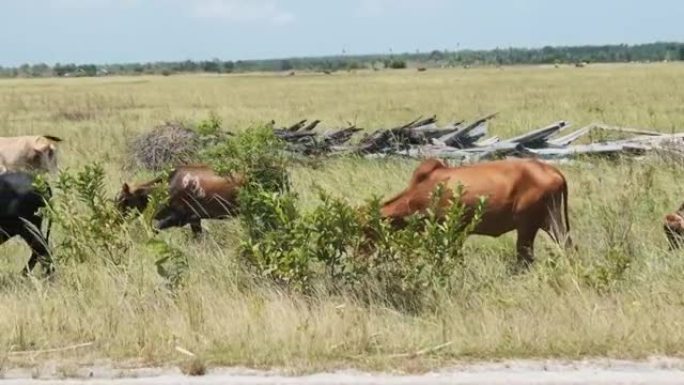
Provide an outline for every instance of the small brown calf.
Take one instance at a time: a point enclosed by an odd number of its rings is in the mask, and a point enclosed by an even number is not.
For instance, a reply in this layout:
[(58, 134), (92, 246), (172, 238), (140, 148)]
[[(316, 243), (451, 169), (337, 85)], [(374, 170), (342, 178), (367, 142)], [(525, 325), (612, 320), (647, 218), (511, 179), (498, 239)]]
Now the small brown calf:
[[(198, 236), (202, 231), (201, 219), (222, 219), (234, 216), (238, 211), (237, 199), (240, 188), (245, 185), (246, 179), (240, 175), (233, 175), (226, 177), (219, 175), (206, 165), (188, 165), (176, 168), (170, 175), (168, 180), (169, 200), (153, 215), (156, 221), (155, 228), (161, 230), (172, 227), (182, 227), (189, 224), (193, 233)], [(136, 185), (124, 183), (121, 191), (116, 199), (118, 208), (123, 212), (133, 209), (142, 211), (147, 207), (152, 190), (160, 183), (164, 182), (164, 178), (158, 178), (151, 181)]]

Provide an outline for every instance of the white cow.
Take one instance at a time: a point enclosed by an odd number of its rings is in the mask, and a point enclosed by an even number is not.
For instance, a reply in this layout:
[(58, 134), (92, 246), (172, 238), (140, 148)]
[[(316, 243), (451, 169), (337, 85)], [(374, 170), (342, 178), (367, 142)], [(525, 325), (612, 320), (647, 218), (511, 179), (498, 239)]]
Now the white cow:
[(24, 171), (53, 172), (57, 171), (57, 143), (62, 141), (60, 138), (46, 135), (35, 135), (32, 136), (0, 137), (0, 173), (15, 171)]

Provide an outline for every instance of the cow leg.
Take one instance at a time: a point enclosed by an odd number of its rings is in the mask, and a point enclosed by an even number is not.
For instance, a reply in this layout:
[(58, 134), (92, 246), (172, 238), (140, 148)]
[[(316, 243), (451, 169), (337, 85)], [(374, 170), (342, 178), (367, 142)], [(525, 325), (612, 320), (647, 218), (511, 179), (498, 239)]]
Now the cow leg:
[(201, 220), (198, 216), (193, 218), (189, 220), (191, 230), (193, 234), (196, 238), (202, 235), (202, 231)]
[[(47, 246), (47, 242), (42, 234), (43, 233), (35, 233), (34, 229), (31, 229), (24, 226), (22, 230), (19, 234), (31, 249), (31, 255), (26, 265), (22, 271), (22, 275), (27, 276), (33, 269), (39, 260), (46, 274), (51, 276), (54, 272), (54, 266), (51, 260)], [(36, 226), (36, 229), (40, 229), (41, 221), (42, 220), (38, 219), (31, 222)]]
[(10, 233), (6, 232), (4, 228), (0, 227), (0, 245), (1, 245), (8, 241), (13, 235), (14, 234), (8, 234)]
[(181, 227), (187, 224), (188, 222), (187, 216), (184, 215), (176, 210), (169, 209), (164, 212), (164, 215), (156, 215), (157, 222), (154, 226), (156, 230), (162, 230), (173, 227)]
[(0, 227), (0, 245), (4, 244), (6, 242), (11, 238), (12, 238), (13, 234), (11, 235), (6, 232), (5, 229)]
[(669, 250), (671, 251), (679, 249), (682, 247), (682, 242), (684, 239), (681, 234), (680, 234), (675, 230), (671, 228), (667, 225), (664, 225), (664, 229), (669, 245)]
[(534, 262), (534, 241), (539, 228), (536, 226), (525, 226), (517, 228), (517, 256), (518, 262), (522, 267), (527, 268)]

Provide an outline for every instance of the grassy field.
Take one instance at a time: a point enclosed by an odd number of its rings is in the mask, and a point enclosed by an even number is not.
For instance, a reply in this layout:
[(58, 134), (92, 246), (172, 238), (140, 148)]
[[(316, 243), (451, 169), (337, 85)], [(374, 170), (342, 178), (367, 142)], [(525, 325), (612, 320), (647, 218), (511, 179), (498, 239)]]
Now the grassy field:
[[(656, 159), (638, 162), (627, 159), (561, 166), (570, 183), (570, 217), (578, 254), (559, 257), (547, 237), (537, 239), (537, 264), (526, 274), (510, 274), (508, 268), (514, 261), (514, 234), (495, 239), (472, 237), (466, 245), (467, 274), (460, 290), (432, 311), (409, 315), (383, 306), (368, 306), (352, 298), (323, 295), (307, 298), (282, 293), (248, 277), (235, 252), (239, 233), (238, 222), (208, 223), (208, 235), (200, 241), (190, 240), (187, 229), (169, 231), (159, 235), (191, 255), (187, 287), (174, 296), (164, 289), (154, 266), (155, 257), (141, 244), (126, 252), (124, 266), (115, 267), (95, 262), (65, 267), (54, 282), (19, 278), (18, 273), (29, 251), (16, 239), (0, 248), (0, 367), (31, 365), (56, 355), (27, 356), (4, 353), (94, 342), (82, 350), (57, 353), (56, 358), (86, 362), (102, 358), (148, 365), (181, 362), (188, 358), (173, 349), (178, 345), (196, 353), (208, 365), (281, 366), (302, 369), (347, 366), (417, 370), (460, 360), (511, 357), (642, 357), (655, 354), (684, 356), (684, 260), (681, 254), (668, 252), (660, 224), (663, 214), (678, 207), (682, 198), (681, 165)], [(62, 136), (61, 168), (77, 168), (97, 160), (105, 166), (112, 196), (123, 180), (142, 178), (148, 174), (123, 170), (128, 138), (167, 120), (197, 121), (215, 112), (229, 129), (245, 129), (273, 119), (284, 125), (305, 118), (319, 118), (332, 127), (350, 121), (367, 128), (395, 124), (436, 113), (442, 121), (469, 119), (497, 110), (501, 115), (489, 125), (492, 133), (504, 137), (565, 118), (577, 126), (596, 121), (625, 126), (651, 128), (666, 132), (684, 129), (684, 64), (598, 65), (580, 69), (544, 67), (348, 73), (286, 77), (277, 75), (186, 76), (121, 78), (0, 80), (0, 135), (37, 133)], [(339, 159), (325, 162), (321, 168), (292, 167), (293, 182), (305, 205), (316, 205), (313, 183), (356, 204), (373, 195), (389, 196), (403, 187), (415, 165), (414, 161)], [(610, 284), (600, 290), (588, 283), (577, 263), (589, 263), (597, 269), (615, 264), (626, 260), (624, 272), (605, 278)], [(427, 354), (405, 355), (446, 343), (452, 344)], [(57, 245), (67, 235), (57, 229), (52, 244)]]

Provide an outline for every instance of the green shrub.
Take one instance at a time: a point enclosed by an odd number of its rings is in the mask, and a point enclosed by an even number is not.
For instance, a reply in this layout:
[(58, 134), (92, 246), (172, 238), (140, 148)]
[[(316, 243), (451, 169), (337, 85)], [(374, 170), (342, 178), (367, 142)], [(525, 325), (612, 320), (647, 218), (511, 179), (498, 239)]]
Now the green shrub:
[(288, 284), (301, 291), (309, 291), (312, 276), (310, 269), (309, 256), (301, 249), (306, 240), (301, 226), (302, 220), (296, 206), (296, 197), (290, 193), (280, 193), (269, 191), (262, 186), (257, 184), (241, 191), (240, 197), (241, 219), (247, 236), (241, 245), (241, 254), (256, 270), (259, 275), (269, 278), (280, 284)]
[[(371, 212), (368, 222), (378, 241), (376, 250), (373, 257), (360, 259), (360, 263), (367, 264), (360, 269), (366, 271), (379, 295), (394, 305), (409, 309), (416, 309), (428, 304), (437, 292), (451, 291), (453, 280), (464, 266), (463, 246), (468, 236), (481, 219), (486, 202), (482, 198), (471, 214), (459, 200), (463, 190), (460, 186), (454, 193), (454, 200), (447, 210), (439, 209), (437, 198), (443, 194), (443, 186), (439, 186), (433, 195), (432, 207), (425, 216), (415, 215), (408, 218), (406, 226), (396, 231), (380, 220), (377, 202)], [(467, 214), (472, 216), (471, 220), (465, 221)]]
[(147, 243), (148, 249), (154, 253), (159, 258), (154, 262), (159, 276), (165, 279), (168, 289), (174, 291), (181, 287), (185, 283), (185, 278), (189, 269), (189, 262), (186, 254), (179, 249), (171, 246), (167, 241), (156, 239), (152, 239)]
[(398, 59), (387, 59), (389, 60), (385, 60), (384, 64), (385, 68), (392, 69), (403, 69), (407, 68), (407, 64), (406, 61)]
[(236, 135), (223, 140), (216, 144), (207, 148), (200, 153), (200, 159), (221, 174), (239, 173), (247, 177), (251, 185), (258, 185), (269, 191), (289, 190), (289, 180), (287, 170), (288, 159), (285, 154), (283, 142), (274, 135), (272, 129), (265, 127), (261, 127), (247, 130)]
[(207, 136), (216, 135), (221, 130), (222, 124), (222, 120), (219, 116), (212, 112), (208, 118), (201, 121), (195, 126), (194, 130), (201, 136)]
[[(269, 192), (265, 190), (247, 189), (241, 199), (241, 218), (247, 235), (241, 246), (242, 254), (258, 274), (302, 292), (311, 292), (318, 283), (333, 291), (349, 291), (362, 296), (372, 293), (368, 300), (385, 300), (394, 305), (406, 308), (417, 308), (436, 291), (449, 289), (456, 272), (463, 263), (463, 243), (481, 218), (484, 206), (484, 200), (470, 213), (458, 199), (446, 210), (433, 209), (426, 215), (415, 215), (408, 219), (407, 226), (397, 231), (381, 218), (378, 199), (369, 202), (365, 210), (359, 210), (321, 191), (319, 195), (322, 203), (310, 213), (301, 213), (297, 208), (295, 195)], [(472, 214), (472, 220), (465, 223), (465, 214)]]
[(132, 240), (128, 234), (122, 217), (112, 201), (105, 192), (105, 174), (103, 168), (98, 164), (86, 165), (82, 170), (73, 173), (66, 171), (61, 172), (53, 186), (53, 197), (45, 211), (50, 220), (62, 229), (65, 236), (62, 242), (55, 250), (57, 263), (74, 262), (81, 263), (98, 259), (117, 265), (122, 264), (122, 258), (126, 255), (125, 251), (130, 247)]
[(587, 285), (601, 291), (606, 291), (625, 280), (630, 267), (634, 262), (639, 254), (638, 235), (633, 231), (638, 219), (634, 209), (625, 210), (630, 204), (633, 199), (631, 195), (626, 193), (621, 193), (619, 197), (612, 202), (605, 202), (598, 208), (599, 214), (596, 220), (598, 226), (597, 231), (601, 233), (604, 244), (601, 249), (595, 250), (598, 257), (591, 260), (585, 267), (584, 277)]

